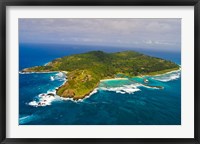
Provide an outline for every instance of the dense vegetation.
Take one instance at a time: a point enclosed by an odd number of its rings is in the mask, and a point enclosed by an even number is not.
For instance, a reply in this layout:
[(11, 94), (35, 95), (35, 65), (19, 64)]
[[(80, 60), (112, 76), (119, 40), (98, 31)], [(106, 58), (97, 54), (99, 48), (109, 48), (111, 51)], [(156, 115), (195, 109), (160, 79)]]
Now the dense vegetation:
[(34, 71), (68, 71), (68, 81), (62, 86), (57, 90), (57, 94), (63, 97), (71, 97), (75, 99), (83, 98), (87, 95), (96, 87), (97, 87), (101, 79), (114, 78), (117, 76), (123, 77), (126, 76), (130, 77), (144, 75), (153, 75), (167, 72), (178, 69), (179, 67), (178, 65), (170, 61), (167, 61), (163, 59), (152, 57), (136, 52), (132, 51), (128, 51), (113, 53), (107, 53), (100, 51), (92, 51), (87, 53), (68, 56), (61, 58), (56, 59), (49, 63), (45, 66), (40, 66), (24, 69), (23, 71), (27, 72)]

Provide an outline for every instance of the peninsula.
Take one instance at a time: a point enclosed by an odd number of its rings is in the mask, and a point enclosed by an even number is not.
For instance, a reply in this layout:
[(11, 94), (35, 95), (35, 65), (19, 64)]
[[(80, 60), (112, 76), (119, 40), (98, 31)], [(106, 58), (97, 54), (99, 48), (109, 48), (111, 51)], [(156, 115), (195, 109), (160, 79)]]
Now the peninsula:
[(57, 90), (57, 95), (67, 98), (73, 98), (74, 100), (81, 99), (88, 95), (97, 87), (101, 80), (107, 79), (120, 78), (124, 78), (137, 76), (148, 75), (154, 75), (161, 74), (175, 70), (179, 70), (179, 65), (176, 64), (170, 61), (165, 60), (160, 58), (153, 57), (140, 53), (133, 51), (127, 51), (112, 53), (106, 53), (102, 51), (91, 51), (86, 53), (67, 56), (53, 60), (44, 66), (37, 66), (29, 68), (23, 69), (22, 72), (40, 72), (63, 71), (68, 71), (67, 76), (68, 80), (61, 86)]

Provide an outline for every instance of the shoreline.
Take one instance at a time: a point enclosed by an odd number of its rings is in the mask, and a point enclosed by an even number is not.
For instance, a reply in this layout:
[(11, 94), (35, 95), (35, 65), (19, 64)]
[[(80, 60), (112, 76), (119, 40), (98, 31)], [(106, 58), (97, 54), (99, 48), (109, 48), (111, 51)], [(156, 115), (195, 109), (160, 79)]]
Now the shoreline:
[[(76, 98), (72, 97), (73, 98), (67, 97), (66, 98), (74, 99), (72, 100), (77, 101), (82, 100), (91, 96), (93, 91), (98, 88), (99, 84), (102, 82), (110, 81), (121, 80), (128, 80), (129, 78), (107, 78), (109, 79), (104, 79), (100, 80), (96, 87), (88, 93), (84, 95), (84, 96), (80, 98)], [(145, 76), (156, 76), (163, 75), (171, 73), (180, 71), (181, 69), (180, 67), (178, 70), (174, 70), (161, 74), (152, 75), (148, 75), (136, 76), (130, 78), (132, 78), (139, 77), (143, 78)], [(58, 89), (62, 87), (62, 86), (66, 84), (67, 80), (61, 85), (61, 86), (56, 89), (56, 93)], [(154, 87), (157, 88), (162, 89), (162, 87)], [(60, 97), (65, 98), (65, 97), (60, 96)]]
[(100, 80), (100, 82), (107, 81), (122, 80), (128, 80), (128, 78), (107, 78), (109, 79), (104, 79)]
[(132, 77), (132, 78), (137, 77), (144, 78), (142, 77), (149, 76), (158, 76), (168, 74), (175, 72), (181, 71), (181, 67), (179, 67), (179, 69), (166, 72), (159, 74), (150, 74), (137, 76)]
[(181, 66), (179, 69), (170, 71), (165, 73), (153, 75), (143, 75), (146, 76), (159, 76), (172, 73), (175, 72), (181, 71)]
[(45, 71), (41, 72), (43, 71), (39, 72), (25, 72), (19, 71), (19, 74), (29, 74), (40, 73), (44, 74), (42, 73), (57, 73), (61, 72), (65, 74), (69, 73), (66, 71)]
[[(58, 89), (59, 89), (68, 82), (67, 75), (68, 72), (66, 71), (53, 71), (37, 72), (21, 72), (21, 71), (18, 73), (23, 74), (27, 74), (42, 73), (54, 73), (58, 72), (57, 73), (61, 72), (65, 74), (66, 79), (61, 85), (56, 88), (55, 87), (56, 93), (56, 95), (60, 97), (65, 99), (70, 98), (68, 99), (73, 99), (73, 101), (77, 101), (82, 100), (91, 96), (95, 89), (97, 89), (100, 83), (102, 82), (109, 81), (124, 80), (128, 80), (129, 78), (113, 78), (103, 79), (98, 82), (95, 88), (90, 91), (89, 93), (85, 94), (81, 97), (80, 98), (72, 97), (65, 97), (58, 95), (57, 94)], [(145, 75), (137, 76), (129, 77), (132, 78), (138, 77), (142, 78), (146, 76), (158, 76), (167, 74), (175, 72), (181, 71), (181, 66), (179, 69), (175, 70), (174, 70), (160, 74), (150, 75)]]

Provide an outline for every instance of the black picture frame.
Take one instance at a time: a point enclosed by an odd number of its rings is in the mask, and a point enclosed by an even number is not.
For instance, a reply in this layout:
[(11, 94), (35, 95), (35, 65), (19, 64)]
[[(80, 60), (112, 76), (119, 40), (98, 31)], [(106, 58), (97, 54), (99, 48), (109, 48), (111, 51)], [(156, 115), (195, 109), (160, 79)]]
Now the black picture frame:
[[(200, 52), (199, 48), (200, 44), (200, 0), (122, 0), (105, 0), (107, 1), (99, 0), (2, 0), (0, 3), (0, 45), (1, 43), (0, 50), (0, 71), (1, 69), (0, 78), (0, 142), (8, 144), (19, 144), (34, 143), (43, 144), (58, 143), (77, 144), (81, 143), (112, 144), (116, 143), (125, 144), (154, 144), (158, 143), (169, 144), (200, 144), (200, 110), (199, 85), (200, 77), (199, 79), (200, 65), (199, 67), (200, 59)], [(195, 129), (194, 134), (194, 138), (131, 138), (125, 139), (119, 138), (121, 139), (109, 138), (110, 139), (100, 138), (84, 138), (86, 139), (80, 138), (64, 138), (60, 139), (54, 138), (50, 139), (44, 138), (29, 138), (31, 139), (23, 138), (18, 139), (14, 138), (6, 138), (6, 7), (8, 6), (194, 6), (194, 13), (195, 18), (194, 26), (195, 30), (195, 35), (194, 39), (195, 43), (195, 86), (194, 91), (195, 89), (194, 104), (194, 113), (195, 111), (194, 118), (194, 127)]]

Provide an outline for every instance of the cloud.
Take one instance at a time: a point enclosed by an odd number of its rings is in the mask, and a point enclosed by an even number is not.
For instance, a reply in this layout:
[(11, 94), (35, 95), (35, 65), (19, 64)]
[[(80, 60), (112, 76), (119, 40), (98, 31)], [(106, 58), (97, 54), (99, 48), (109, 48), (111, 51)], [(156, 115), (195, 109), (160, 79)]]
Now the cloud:
[(80, 18), (76, 19), (68, 18), (59, 19), (55, 18), (51, 19), (20, 18), (19, 21), (19, 39), (21, 43), (51, 43), (74, 44), (99, 45), (115, 46), (128, 47), (141, 47), (145, 48), (151, 46), (152, 48), (174, 50), (173, 48), (180, 49), (181, 39), (181, 19), (136, 19), (114, 18), (110, 19), (106, 18), (97, 19), (91, 18), (93, 19)]
[(151, 40), (147, 40), (143, 42), (146, 44), (151, 45), (175, 45), (175, 43), (169, 43), (161, 41), (155, 41)]

